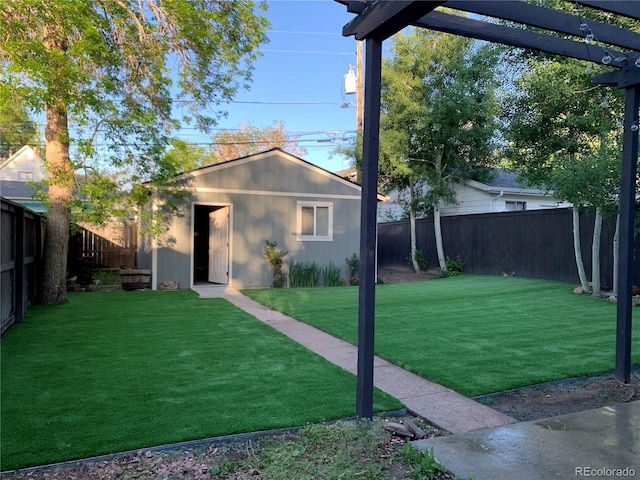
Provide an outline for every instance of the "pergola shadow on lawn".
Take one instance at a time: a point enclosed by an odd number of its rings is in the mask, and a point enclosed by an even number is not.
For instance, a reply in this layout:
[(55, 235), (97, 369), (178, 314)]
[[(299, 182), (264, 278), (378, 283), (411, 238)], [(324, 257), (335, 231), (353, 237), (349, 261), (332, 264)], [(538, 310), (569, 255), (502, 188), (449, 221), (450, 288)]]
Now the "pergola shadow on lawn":
[[(620, 243), (618, 276), (619, 296), (617, 311), (616, 362), (616, 377), (627, 384), (630, 380), (631, 364), (631, 297), (634, 239), (635, 195), (638, 148), (638, 113), (640, 105), (640, 34), (618, 26), (589, 20), (521, 0), (494, 1), (462, 0), (437, 1), (433, 0), (336, 0), (357, 16), (343, 28), (343, 35), (366, 41), (362, 183), (359, 304), (357, 417), (372, 418), (375, 297), (376, 212), (379, 142), (382, 42), (409, 25), (426, 28), (527, 49), (609, 65), (613, 71), (594, 77), (594, 83), (626, 89), (620, 202)], [(638, 2), (604, 0), (576, 0), (571, 2), (640, 21)], [(479, 15), (483, 17), (510, 21), (510, 25), (498, 25), (492, 21), (471, 19), (448, 14), (435, 10), (441, 6)], [(587, 43), (586, 37), (594, 38), (597, 33), (598, 44)], [(531, 27), (549, 32), (541, 33), (531, 31)]]

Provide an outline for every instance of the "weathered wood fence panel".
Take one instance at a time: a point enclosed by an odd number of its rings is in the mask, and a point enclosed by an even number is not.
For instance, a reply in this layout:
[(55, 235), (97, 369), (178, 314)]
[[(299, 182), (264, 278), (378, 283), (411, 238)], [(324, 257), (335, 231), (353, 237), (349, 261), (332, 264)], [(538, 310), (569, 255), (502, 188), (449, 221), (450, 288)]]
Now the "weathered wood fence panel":
[(137, 231), (135, 227), (116, 223), (100, 227), (88, 225), (79, 226), (71, 236), (70, 241), (68, 271), (71, 276), (79, 274), (87, 268), (105, 268), (136, 267)]
[[(572, 228), (572, 214), (569, 208), (518, 212), (508, 212), (445, 217), (441, 218), (445, 254), (451, 258), (461, 257), (467, 273), (498, 275), (505, 273), (524, 277), (545, 279), (575, 283), (579, 281), (575, 261)], [(410, 248), (410, 229), (408, 221), (380, 223), (378, 233), (378, 263), (380, 267), (407, 265)], [(604, 220), (601, 242), (601, 281), (603, 286), (613, 286), (613, 239), (615, 231), (615, 216)], [(421, 219), (416, 222), (417, 248), (425, 252), (431, 268), (437, 268), (437, 256), (433, 226), (433, 219)], [(594, 218), (593, 212), (585, 212), (580, 214), (581, 230), (581, 246), (585, 267), (590, 278), (591, 264), (591, 246)], [(635, 285), (640, 283), (640, 236), (636, 240), (636, 251), (633, 277)]]
[(37, 291), (37, 283), (41, 262), (44, 221), (42, 216), (6, 199), (1, 199), (1, 225), (0, 262), (1, 322), (0, 335), (3, 335), (12, 324), (22, 322), (24, 318), (24, 312), (35, 298)]

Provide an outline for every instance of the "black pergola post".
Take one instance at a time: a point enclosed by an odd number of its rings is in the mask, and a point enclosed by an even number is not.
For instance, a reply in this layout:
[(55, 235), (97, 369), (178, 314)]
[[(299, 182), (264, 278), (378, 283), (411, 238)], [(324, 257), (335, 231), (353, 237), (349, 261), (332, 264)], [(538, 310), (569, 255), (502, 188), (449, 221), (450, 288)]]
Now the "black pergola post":
[(632, 321), (632, 303), (631, 292), (633, 279), (635, 206), (636, 178), (638, 155), (638, 135), (640, 99), (640, 83), (626, 88), (623, 143), (620, 194), (620, 232), (618, 282), (617, 327), (616, 342), (616, 360), (615, 375), (617, 379), (625, 383), (630, 383), (631, 359)]
[(358, 347), (356, 414), (358, 419), (373, 417), (373, 376), (375, 316), (375, 294), (377, 219), (377, 185), (379, 141), (382, 41), (377, 39), (367, 39), (365, 49), (365, 89), (362, 172), (361, 225), (360, 249), (359, 292)]

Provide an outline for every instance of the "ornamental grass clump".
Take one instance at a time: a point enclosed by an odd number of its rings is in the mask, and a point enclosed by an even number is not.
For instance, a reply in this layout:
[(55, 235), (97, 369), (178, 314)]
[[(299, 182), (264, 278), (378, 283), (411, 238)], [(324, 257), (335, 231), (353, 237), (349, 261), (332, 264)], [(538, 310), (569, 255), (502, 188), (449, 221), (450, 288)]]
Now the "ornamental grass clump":
[(316, 262), (291, 262), (289, 269), (290, 286), (293, 288), (300, 287), (317, 287), (322, 270), (322, 269)]
[(323, 269), (324, 287), (344, 286), (346, 282), (342, 278), (342, 274), (341, 269), (331, 262)]

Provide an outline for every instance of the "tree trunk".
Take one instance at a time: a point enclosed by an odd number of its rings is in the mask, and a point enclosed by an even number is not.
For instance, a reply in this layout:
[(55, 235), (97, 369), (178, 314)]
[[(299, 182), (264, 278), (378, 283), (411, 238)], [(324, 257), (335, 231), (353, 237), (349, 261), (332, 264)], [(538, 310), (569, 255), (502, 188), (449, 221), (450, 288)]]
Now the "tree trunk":
[(618, 282), (619, 260), (619, 240), (620, 218), (619, 212), (616, 217), (616, 227), (613, 240), (613, 285), (612, 289), (615, 296), (618, 292)]
[(416, 260), (416, 227), (415, 200), (414, 195), (415, 197), (414, 186), (413, 181), (409, 180), (410, 198), (409, 212), (410, 226), (410, 249), (411, 263), (415, 272), (419, 272), (420, 268)]
[(436, 244), (439, 266), (442, 272), (447, 272), (446, 259), (443, 246), (443, 242), (441, 230), (441, 217), (439, 208), (439, 204), (434, 204), (434, 228)]
[(600, 208), (596, 208), (594, 226), (592, 246), (592, 293), (597, 295), (601, 293), (600, 257), (601, 243), (602, 219), (602, 212)]
[(574, 204), (572, 208), (573, 224), (573, 234), (575, 258), (581, 285), (582, 291), (589, 294), (590, 291), (583, 261), (580, 242), (580, 235), (579, 212)]
[[(67, 299), (66, 288), (67, 261), (71, 215), (71, 204), (74, 181), (74, 172), (69, 156), (68, 107), (67, 103), (66, 78), (54, 83), (49, 87), (50, 99), (45, 105), (46, 123), (45, 129), (46, 151), (46, 165), (49, 182), (47, 219), (44, 246), (42, 283), (38, 298), (39, 303), (48, 304), (64, 303)], [(60, 55), (66, 53), (66, 43), (63, 36), (53, 29), (44, 29), (44, 45), (47, 51)]]

